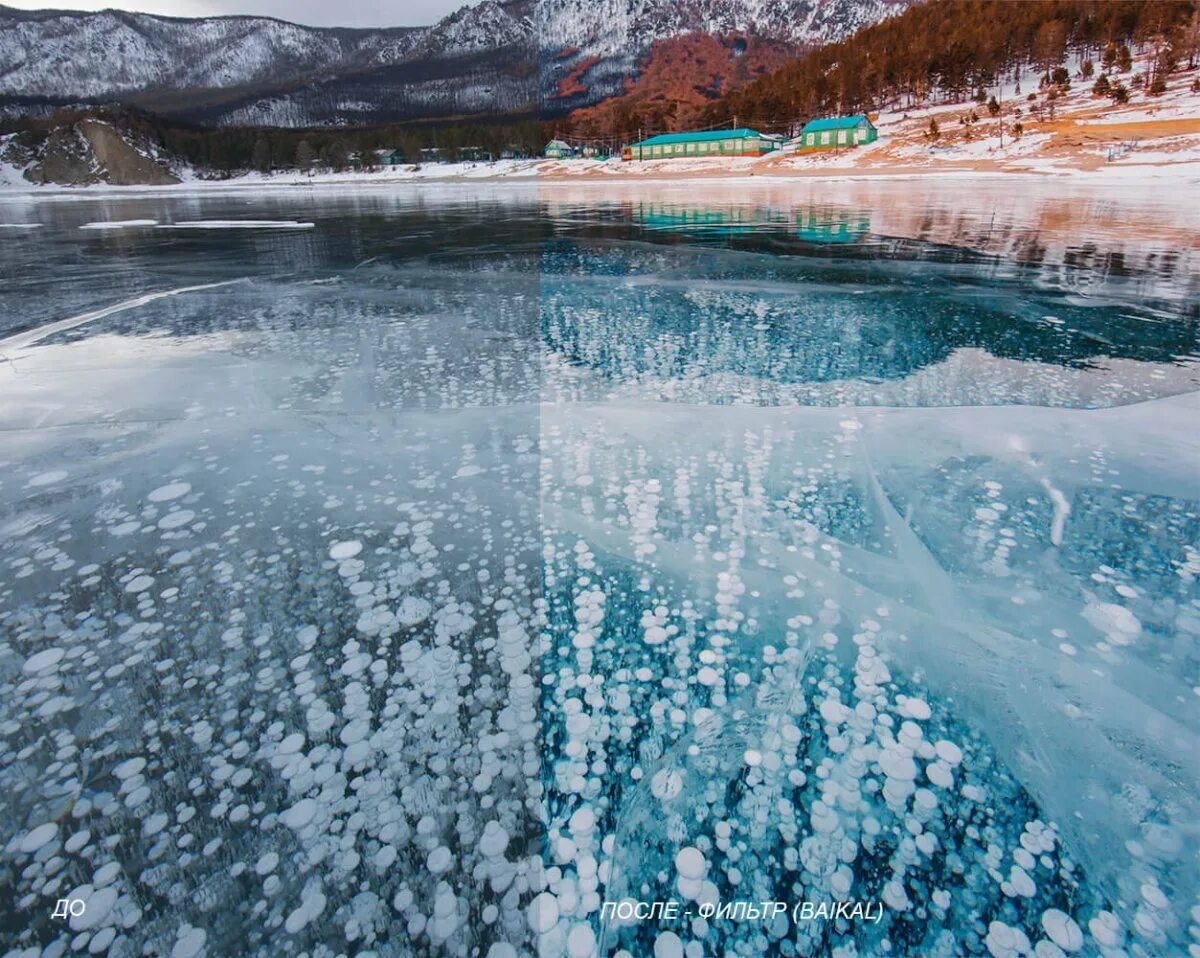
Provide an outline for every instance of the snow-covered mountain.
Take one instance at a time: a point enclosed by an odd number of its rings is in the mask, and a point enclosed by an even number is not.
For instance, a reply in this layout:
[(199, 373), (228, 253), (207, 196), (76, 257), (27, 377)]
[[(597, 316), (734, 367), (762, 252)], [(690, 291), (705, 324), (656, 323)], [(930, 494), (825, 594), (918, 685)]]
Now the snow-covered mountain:
[(539, 42), (544, 50), (576, 46), (587, 49), (591, 55), (615, 55), (647, 47), (652, 41), (690, 32), (721, 34), (748, 30), (778, 39), (821, 43), (840, 38), (891, 13), (902, 11), (912, 0), (537, 0), (535, 16)]
[[(97, 13), (53, 11), (26, 12), (0, 6), (0, 107), (10, 112), (68, 103), (122, 101), (184, 119), (223, 124), (336, 125), (420, 117), (531, 110), (540, 97), (543, 110), (560, 111), (619, 91), (653, 41), (693, 32), (727, 34), (738, 30), (804, 44), (834, 40), (906, 6), (912, 0), (486, 0), (462, 8), (431, 27), (375, 29), (312, 28), (263, 17), (170, 18), (109, 10)], [(569, 73), (575, 77), (570, 98), (560, 96), (560, 80)]]
[(13, 106), (119, 100), (183, 118), (220, 122), (280, 121), (289, 126), (436, 115), (445, 110), (464, 113), (531, 108), (534, 98), (529, 66), (533, 61), (533, 28), (527, 0), (485, 0), (460, 10), (431, 27), (376, 29), (312, 28), (263, 17), (170, 18), (111, 10), (95, 13), (55, 11), (24, 12), (0, 6), (0, 97)]
[(418, 44), (424, 31), (403, 29), (382, 31), (320, 30), (262, 17), (228, 17), (187, 20), (110, 10), (92, 14), (68, 12), (25, 13), (0, 7), (0, 93), (69, 98), (99, 97), (150, 89), (222, 88), (261, 82), (281, 83), (310, 73), (362, 67), (401, 59)]

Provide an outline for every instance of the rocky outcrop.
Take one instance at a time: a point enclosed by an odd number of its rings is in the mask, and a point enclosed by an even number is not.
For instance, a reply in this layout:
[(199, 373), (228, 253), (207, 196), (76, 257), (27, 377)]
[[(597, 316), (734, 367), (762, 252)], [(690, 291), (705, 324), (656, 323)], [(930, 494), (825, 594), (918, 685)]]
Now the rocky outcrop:
[(41, 144), (36, 134), (29, 131), (24, 131), (0, 137), (0, 163), (19, 169), (25, 169), (38, 158), (40, 152)]
[(148, 151), (129, 141), (113, 126), (102, 121), (89, 119), (81, 121), (75, 126), (90, 144), (93, 154), (104, 172), (106, 181), (115, 185), (162, 185), (180, 182), (179, 178), (172, 173)]
[(39, 157), (25, 172), (25, 177), (33, 183), (51, 183), (63, 185), (89, 185), (102, 181), (101, 171), (89, 143), (74, 125), (56, 128), (49, 136), (43, 145)]
[(134, 143), (112, 124), (96, 119), (83, 119), (54, 129), (44, 143), (35, 162), (25, 172), (25, 177), (33, 183), (79, 186), (101, 183), (116, 185), (166, 185), (180, 181), (147, 147)]

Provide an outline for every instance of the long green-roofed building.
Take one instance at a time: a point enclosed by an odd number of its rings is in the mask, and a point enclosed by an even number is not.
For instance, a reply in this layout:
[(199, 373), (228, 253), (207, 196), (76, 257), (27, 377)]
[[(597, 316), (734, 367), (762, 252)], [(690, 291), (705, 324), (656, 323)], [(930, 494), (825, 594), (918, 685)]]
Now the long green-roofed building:
[(622, 152), (623, 158), (644, 160), (670, 158), (721, 156), (760, 156), (779, 148), (778, 139), (747, 128), (659, 134), (625, 148)]
[(824, 118), (811, 121), (803, 127), (795, 142), (798, 147), (805, 149), (852, 147), (873, 142), (878, 139), (878, 132), (867, 116), (862, 114)]

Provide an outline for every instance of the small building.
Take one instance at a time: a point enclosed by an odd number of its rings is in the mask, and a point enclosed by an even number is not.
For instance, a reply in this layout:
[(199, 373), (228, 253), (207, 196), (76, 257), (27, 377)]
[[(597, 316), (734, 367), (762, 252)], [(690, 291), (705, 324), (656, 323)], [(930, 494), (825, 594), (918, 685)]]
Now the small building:
[(761, 156), (780, 148), (777, 139), (747, 128), (659, 134), (622, 149), (622, 158), (643, 160), (669, 158), (729, 156)]
[(842, 148), (853, 147), (873, 142), (878, 139), (878, 131), (866, 115), (857, 115), (824, 118), (810, 121), (802, 129), (795, 142), (800, 149)]
[(577, 151), (572, 145), (561, 139), (553, 139), (546, 144), (543, 152), (546, 158), (559, 159), (572, 158), (577, 155)]
[(406, 164), (408, 161), (403, 151), (399, 149), (380, 149), (374, 151), (377, 165), (388, 167), (402, 165)]
[(464, 146), (458, 148), (457, 153), (458, 160), (461, 162), (492, 162), (493, 156), (491, 152), (480, 146)]

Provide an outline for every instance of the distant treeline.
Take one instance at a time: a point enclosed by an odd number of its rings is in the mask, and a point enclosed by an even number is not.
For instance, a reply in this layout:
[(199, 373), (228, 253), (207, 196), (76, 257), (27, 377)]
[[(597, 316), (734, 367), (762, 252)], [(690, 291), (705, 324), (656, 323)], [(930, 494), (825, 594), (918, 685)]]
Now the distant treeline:
[(890, 105), (917, 105), (941, 98), (962, 99), (1033, 72), (1029, 86), (1036, 88), (1039, 77), (1061, 67), (1070, 52), (1097, 59), (1096, 68), (1102, 70), (1105, 59), (1120, 58), (1123, 44), (1154, 49), (1151, 71), (1162, 75), (1182, 65), (1194, 66), (1200, 44), (1200, 4), (1186, 0), (937, 0), (912, 6), (902, 14), (863, 29), (843, 41), (821, 47), (709, 105), (703, 119), (711, 124), (737, 123), (769, 129), (814, 116), (875, 110)]
[(0, 130), (44, 136), (57, 127), (89, 116), (107, 120), (144, 143), (157, 147), (166, 158), (181, 160), (200, 170), (222, 175), (257, 169), (261, 171), (299, 169), (321, 166), (336, 169), (376, 164), (376, 150), (397, 151), (405, 160), (416, 163), (431, 156), (427, 151), (437, 151), (450, 159), (475, 147), (480, 153), (498, 156), (507, 150), (530, 156), (540, 151), (542, 144), (539, 124), (533, 119), (506, 117), (501, 119), (454, 122), (429, 121), (358, 128), (322, 128), (306, 129), (239, 127), (211, 128), (181, 124), (148, 112), (122, 107), (59, 111), (47, 118), (22, 117), (3, 121)]

